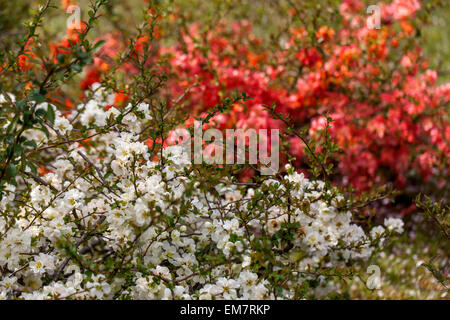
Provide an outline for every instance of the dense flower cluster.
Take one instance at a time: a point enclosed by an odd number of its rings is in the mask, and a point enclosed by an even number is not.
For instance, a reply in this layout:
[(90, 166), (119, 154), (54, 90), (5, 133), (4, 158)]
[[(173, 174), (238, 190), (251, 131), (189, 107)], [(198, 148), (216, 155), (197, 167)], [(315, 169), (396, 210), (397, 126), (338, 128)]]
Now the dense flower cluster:
[[(382, 240), (393, 233), (403, 231), (403, 221), (391, 217), (385, 221), (385, 228), (378, 226), (367, 232), (354, 221), (351, 210), (346, 208), (347, 200), (329, 189), (320, 181), (311, 181), (288, 166), (286, 175), (278, 179), (269, 178), (256, 186), (244, 186), (225, 181), (208, 189), (202, 188), (203, 180), (196, 173), (181, 144), (168, 147), (155, 159), (145, 140), (141, 141), (140, 132), (152, 119), (148, 104), (130, 105), (121, 110), (112, 107), (104, 110), (115, 97), (96, 86), (95, 96), (64, 116), (50, 103), (39, 104), (36, 109), (55, 108), (54, 124), (48, 123), (49, 136), (43, 135), (33, 129), (23, 133), (35, 141), (38, 148), (45, 148), (59, 142), (68, 142), (61, 148), (48, 148), (48, 171), (35, 176), (27, 167), (28, 176), (16, 186), (7, 185), (0, 203), (0, 298), (39, 299), (62, 298), (95, 299), (129, 298), (138, 299), (248, 299), (291, 298), (295, 295), (294, 289), (309, 279), (317, 278), (314, 271), (342, 267), (354, 261), (367, 259)], [(281, 291), (273, 289), (273, 281), (264, 271), (265, 262), (262, 254), (266, 249), (270, 253), (274, 272), (289, 267), (291, 276)], [(82, 145), (66, 140), (75, 128), (87, 130), (92, 138)], [(318, 297), (337, 290), (329, 278), (319, 276), (320, 284), (314, 291)], [(288, 229), (291, 233), (288, 244), (278, 241)], [(122, 123), (104, 131), (117, 117), (122, 117)]]

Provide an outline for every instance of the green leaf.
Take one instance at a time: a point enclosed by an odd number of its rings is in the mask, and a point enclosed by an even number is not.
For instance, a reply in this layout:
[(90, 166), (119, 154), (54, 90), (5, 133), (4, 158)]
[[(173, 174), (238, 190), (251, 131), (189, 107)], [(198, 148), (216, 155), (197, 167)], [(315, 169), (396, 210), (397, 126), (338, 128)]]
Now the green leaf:
[(106, 41), (105, 40), (101, 40), (97, 42), (96, 42), (94, 46), (93, 46), (91, 50), (92, 52), (96, 52), (98, 50), (104, 45)]
[(14, 178), (15, 177), (17, 173), (17, 169), (14, 164), (10, 164), (7, 170), (8, 175), (12, 178)]
[(35, 101), (37, 103), (35, 104), (39, 104), (42, 103), (46, 101), (46, 97), (38, 93), (36, 93), (32, 95), (31, 99)]
[(57, 59), (60, 64), (64, 63), (65, 57), (63, 54), (58, 54), (57, 57)]
[(73, 70), (77, 72), (81, 72), (82, 69), (80, 65), (76, 64), (75, 63), (72, 67)]
[(35, 114), (37, 117), (44, 116), (47, 112), (43, 109), (37, 109), (35, 113)]
[(47, 109), (47, 117), (49, 121), (53, 124), (55, 119), (55, 113), (53, 107), (49, 105)]
[(28, 167), (29, 167), (32, 172), (32, 173), (36, 175), (37, 173), (37, 167), (31, 162), (27, 162)]
[(41, 127), (40, 130), (44, 132), (48, 139), (50, 136), (48, 129), (41, 123)]
[(27, 141), (23, 143), (25, 144), (23, 145), (27, 146), (34, 147), (34, 148), (38, 146), (37, 145), (34, 141), (30, 140)]

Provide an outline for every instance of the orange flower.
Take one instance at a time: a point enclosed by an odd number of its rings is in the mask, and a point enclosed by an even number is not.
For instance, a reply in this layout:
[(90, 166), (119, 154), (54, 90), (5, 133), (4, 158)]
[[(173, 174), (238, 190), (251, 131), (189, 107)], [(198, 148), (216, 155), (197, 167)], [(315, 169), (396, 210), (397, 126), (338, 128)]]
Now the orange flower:
[(86, 77), (80, 84), (81, 89), (83, 90), (87, 90), (93, 84), (100, 81), (100, 74), (97, 69), (92, 69), (87, 72)]
[(143, 53), (144, 48), (147, 47), (149, 41), (149, 37), (147, 36), (142, 36), (137, 39), (134, 46), (135, 51), (140, 54)]
[(248, 54), (249, 62), (250, 66), (254, 67), (258, 66), (260, 62), (264, 62), (265, 60), (265, 55), (264, 53), (258, 54), (254, 54), (250, 52)]
[(25, 89), (28, 90), (29, 90), (33, 88), (33, 84), (31, 82), (27, 82), (25, 86)]
[(398, 38), (394, 37), (391, 41), (391, 46), (395, 48), (398, 47), (399, 43)]
[(74, 106), (74, 104), (70, 99), (66, 98), (64, 102), (64, 104), (68, 109), (72, 109)]
[(47, 170), (45, 167), (46, 166), (44, 166), (43, 165), (39, 167), (38, 170), (38, 171), (40, 175), (44, 175), (52, 171)]
[(413, 26), (406, 21), (401, 21), (401, 23), (400, 24), (402, 29), (403, 29), (406, 34), (411, 35), (414, 31), (414, 30)]
[(348, 47), (344, 49), (340, 57), (342, 58), (340, 59), (346, 63), (350, 63), (350, 62), (355, 60), (359, 57), (359, 53), (356, 47)]
[(65, 9), (68, 7), (72, 4), (71, 1), (72, 0), (61, 0), (61, 6)]
[(33, 40), (31, 37), (26, 44), (24, 50), (24, 54), (19, 55), (18, 60), (19, 66), (22, 71), (26, 71), (31, 69), (34, 65), (29, 60), (37, 56), (31, 51), (31, 47), (33, 42)]
[(291, 8), (288, 10), (288, 14), (292, 16), (293, 16), (298, 14), (296, 9), (295, 8)]
[(319, 28), (319, 29), (316, 33), (316, 38), (318, 39), (322, 39), (322, 41), (327, 41), (331, 40), (334, 36), (335, 33), (333, 29), (327, 26), (323, 26)]
[(117, 105), (122, 103), (128, 99), (128, 97), (123, 91), (119, 91), (121, 92), (116, 93), (114, 99), (114, 105)]
[(292, 32), (294, 39), (295, 39), (299, 40), (306, 37), (307, 36), (307, 32), (305, 28), (301, 27), (303, 28), (295, 28), (290, 31)]
[(84, 32), (86, 30), (87, 26), (88, 25), (84, 22), (81, 22), (80, 26), (75, 23), (72, 24), (67, 27), (67, 39), (72, 41), (75, 42), (75, 43), (80, 41), (80, 33)]

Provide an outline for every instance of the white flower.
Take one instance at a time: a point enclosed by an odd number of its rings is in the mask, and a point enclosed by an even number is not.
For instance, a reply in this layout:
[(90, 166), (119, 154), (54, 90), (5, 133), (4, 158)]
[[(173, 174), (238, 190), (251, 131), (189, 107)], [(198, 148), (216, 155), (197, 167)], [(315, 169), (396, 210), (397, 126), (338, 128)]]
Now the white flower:
[(229, 279), (222, 277), (217, 280), (216, 284), (221, 292), (224, 299), (235, 299), (237, 294), (236, 289), (239, 288), (239, 284), (236, 280), (232, 279)]
[[(7, 102), (7, 98), (2, 94), (0, 94), (0, 103), (2, 104)], [(13, 95), (14, 94), (8, 93), (8, 95), (11, 101), (13, 102), (17, 101), (15, 99), (15, 96)]]
[(64, 135), (69, 131), (71, 131), (73, 127), (72, 125), (66, 117), (62, 116), (57, 116), (54, 121), (55, 129), (56, 129), (63, 135)]
[(247, 290), (252, 288), (255, 284), (256, 285), (258, 279), (258, 275), (249, 271), (244, 271), (240, 273), (238, 281), (239, 281), (241, 287), (246, 288)]
[(371, 237), (374, 239), (378, 238), (379, 237), (384, 234), (385, 230), (386, 229), (382, 226), (376, 226), (374, 227), (373, 227), (370, 233)]
[(91, 281), (90, 281), (86, 284), (86, 288), (90, 289), (89, 290), (89, 294), (93, 297), (97, 299), (102, 299), (106, 295), (108, 295), (111, 291), (111, 286), (106, 282), (104, 280), (105, 277), (103, 275), (99, 275), (97, 276), (93, 276)]
[(168, 268), (166, 267), (160, 266), (158, 265), (154, 271), (155, 275), (160, 276), (161, 276), (167, 279), (171, 279), (172, 277)]
[(144, 114), (144, 116), (146, 120), (152, 120), (152, 116), (150, 114), (149, 105), (146, 103), (140, 103), (138, 106), (137, 111), (145, 113)]
[(50, 271), (54, 269), (54, 258), (53, 256), (48, 254), (40, 253), (39, 255), (35, 256), (33, 261), (30, 262), (30, 268), (33, 272), (38, 274), (42, 274), (47, 271)]
[(1, 281), (0, 282), (0, 288), (2, 287), (4, 288), (4, 292), (7, 293), (11, 291), (16, 287), (17, 277), (13, 276), (14, 277), (6, 277)]
[(13, 204), (12, 203), (15, 197), (15, 193), (16, 187), (7, 183), (4, 185), (3, 197), (0, 201), (0, 210), (5, 210), (7, 205)]
[(242, 268), (245, 268), (251, 265), (251, 257), (246, 255), (246, 256), (243, 257)]
[(311, 247), (317, 247), (321, 240), (321, 237), (319, 233), (315, 231), (312, 231), (308, 233), (305, 239), (305, 242)]
[(93, 100), (89, 100), (87, 104), (86, 103), (85, 108), (83, 112), (80, 117), (80, 121), (82, 125), (87, 126), (92, 122), (96, 124), (98, 126), (104, 126), (106, 125), (107, 115), (105, 111), (101, 108), (99, 106), (97, 102)]
[(398, 218), (388, 217), (390, 218), (385, 218), (384, 223), (385, 226), (389, 231), (394, 232), (401, 233), (405, 230), (403, 228), (404, 224), (402, 220)]

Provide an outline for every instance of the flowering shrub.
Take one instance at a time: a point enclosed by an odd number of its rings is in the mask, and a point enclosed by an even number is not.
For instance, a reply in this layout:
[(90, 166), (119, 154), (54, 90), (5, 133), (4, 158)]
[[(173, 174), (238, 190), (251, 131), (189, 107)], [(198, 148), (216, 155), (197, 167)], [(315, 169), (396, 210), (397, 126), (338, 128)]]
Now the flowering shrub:
[[(450, 126), (448, 122), (449, 84), (436, 86), (437, 72), (428, 68), (428, 62), (424, 59), (417, 38), (424, 19), (420, 12), (424, 5), (417, 0), (404, 0), (380, 5), (382, 24), (380, 29), (371, 29), (366, 22), (366, 8), (361, 1), (343, 1), (338, 7), (331, 1), (323, 6), (335, 11), (341, 21), (333, 27), (326, 25), (316, 27), (326, 16), (318, 22), (309, 21), (306, 13), (294, 6), (290, 12), (292, 27), (277, 34), (276, 49), (264, 45), (262, 39), (252, 34), (252, 26), (248, 20), (233, 22), (221, 21), (206, 31), (197, 23), (180, 26), (180, 39), (174, 46), (160, 46), (158, 53), (170, 60), (170, 72), (175, 79), (168, 84), (171, 95), (180, 95), (187, 86), (193, 85), (184, 108), (190, 113), (200, 114), (234, 91), (244, 91), (254, 99), (243, 106), (235, 104), (228, 114), (220, 114), (214, 120), (217, 128), (286, 128), (282, 123), (273, 119), (263, 106), (274, 104), (277, 111), (291, 116), (297, 127), (309, 127), (309, 137), (313, 138), (325, 126), (325, 112), (334, 120), (330, 131), (343, 152), (339, 156), (339, 174), (335, 181), (366, 190), (372, 186), (390, 182), (404, 189), (409, 177), (427, 181), (431, 175), (440, 176), (447, 166), (450, 152)], [(118, 54), (117, 40), (111, 36), (83, 84), (99, 81), (105, 63)], [(290, 134), (290, 154), (296, 157), (297, 168), (304, 167), (304, 144), (296, 137)], [(126, 73), (133, 72), (133, 67), (123, 67)], [(179, 14), (182, 18), (182, 13), (174, 12), (174, 21)], [(324, 14), (321, 10), (310, 15)]]
[[(410, 170), (414, 169), (426, 181), (442, 155), (449, 155), (450, 127), (445, 115), (449, 101), (448, 84), (433, 88), (438, 73), (427, 68), (426, 62), (420, 60), (421, 48), (412, 46), (416, 32), (411, 20), (420, 6), (420, 1), (394, 1), (391, 5), (382, 7), (383, 26), (380, 30), (368, 28), (360, 11), (365, 9), (360, 1), (344, 1), (340, 8), (343, 24), (334, 29), (323, 25), (311, 38), (305, 27), (289, 30), (287, 41), (281, 45), (279, 51), (256, 53), (252, 50), (260, 50), (258, 39), (251, 35), (251, 27), (248, 23), (236, 24), (230, 27), (223, 25), (202, 34), (195, 25), (189, 28), (189, 33), (183, 34), (185, 46), (178, 45), (169, 49), (171, 63), (177, 76), (194, 81), (193, 75), (199, 77), (200, 85), (192, 89), (190, 109), (201, 111), (217, 102), (221, 92), (244, 89), (255, 99), (244, 108), (237, 106), (229, 114), (216, 120), (222, 126), (266, 128), (283, 127), (278, 123), (274, 122), (261, 106), (270, 102), (276, 104), (278, 111), (291, 115), (299, 126), (308, 125), (310, 137), (326, 123), (323, 114), (327, 111), (333, 120), (331, 131), (343, 151), (339, 164), (342, 176), (355, 186), (364, 189), (372, 185), (389, 181), (396, 182), (398, 187), (404, 187)], [(291, 137), (291, 153), (301, 160), (303, 155), (300, 140)], [(395, 31), (394, 24), (400, 24), (401, 30)], [(388, 61), (400, 61), (390, 66)]]
[[(50, 172), (34, 175), (30, 167), (24, 167), (23, 183), (17, 186), (6, 184), (0, 207), (4, 214), (1, 219), (0, 263), (2, 267), (1, 297), (31, 299), (64, 298), (201, 299), (252, 299), (299, 298), (308, 293), (320, 297), (337, 290), (329, 272), (346, 275), (345, 266), (359, 260), (367, 260), (389, 235), (403, 231), (403, 221), (392, 218), (386, 219), (385, 228), (377, 225), (368, 234), (353, 219), (348, 200), (321, 181), (311, 181), (288, 166), (286, 175), (277, 179), (269, 178), (252, 186), (241, 186), (223, 176), (223, 183), (208, 186), (208, 180), (200, 176), (180, 145), (166, 147), (157, 159), (139, 134), (152, 118), (149, 104), (130, 105), (119, 111), (114, 107), (104, 110), (112, 96), (97, 88), (93, 99), (81, 104), (71, 113), (64, 117), (52, 104), (44, 103), (36, 105), (35, 113), (47, 112), (53, 107), (55, 116), (52, 124), (48, 121), (49, 137), (30, 127), (22, 135), (35, 143), (37, 149), (47, 149)], [(88, 131), (92, 138), (83, 146), (68, 139), (76, 128)], [(103, 131), (114, 122), (116, 130)], [(65, 141), (63, 148), (49, 148)]]
[[(391, 181), (403, 188), (410, 178), (428, 179), (446, 170), (449, 151), (449, 125), (445, 108), (449, 99), (448, 85), (435, 86), (436, 72), (428, 69), (415, 42), (414, 19), (419, 16), (422, 5), (419, 1), (405, 0), (382, 5), (383, 27), (372, 31), (363, 24), (362, 1), (343, 1), (334, 13), (340, 17), (333, 26), (322, 24), (327, 14), (306, 17), (290, 2), (290, 27), (280, 32), (274, 44), (253, 35), (249, 21), (218, 22), (214, 31), (203, 31), (198, 24), (186, 23), (180, 11), (148, 4), (142, 24), (130, 35), (128, 29), (92, 36), (104, 11), (111, 13), (116, 1), (96, 0), (91, 5), (86, 22), (69, 25), (63, 38), (49, 42), (40, 31), (52, 5), (46, 0), (19, 34), (23, 36), (0, 56), (0, 299), (287, 299), (347, 297), (352, 287), (348, 280), (356, 278), (372, 289), (366, 280), (366, 267), (376, 262), (380, 252), (384, 255), (398, 234), (404, 233), (405, 223), (394, 215), (375, 217), (379, 203), (392, 197), (392, 189), (374, 186)], [(194, 162), (185, 148), (195, 141), (175, 139), (178, 128), (194, 131), (198, 121), (203, 129), (282, 129), (282, 170), (271, 176), (262, 175), (263, 164)], [(176, 45), (166, 39), (166, 29), (179, 31)], [(210, 155), (216, 154), (215, 142), (201, 141)], [(353, 186), (368, 191), (354, 193)], [(61, 1), (65, 9), (72, 1)]]

